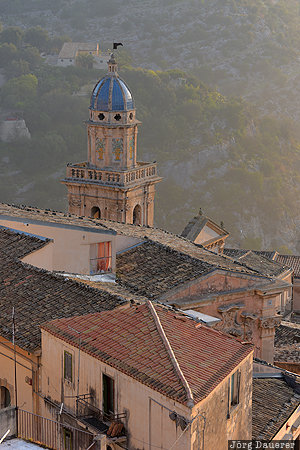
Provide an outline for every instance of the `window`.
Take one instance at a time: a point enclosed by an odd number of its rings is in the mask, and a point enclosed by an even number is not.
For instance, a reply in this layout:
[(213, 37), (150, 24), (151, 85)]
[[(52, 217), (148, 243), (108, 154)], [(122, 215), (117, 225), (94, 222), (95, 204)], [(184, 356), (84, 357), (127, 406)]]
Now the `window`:
[(90, 268), (91, 274), (102, 273), (110, 272), (112, 268), (111, 259), (112, 261), (111, 250), (111, 242), (101, 242), (103, 243), (91, 244), (91, 263)]
[(6, 387), (2, 386), (0, 388), (0, 409), (5, 408), (11, 405), (11, 399), (9, 390)]
[(114, 412), (114, 380), (110, 377), (104, 374), (103, 375), (103, 409), (104, 413), (109, 414), (113, 414)]
[(71, 383), (73, 378), (72, 375), (72, 354), (66, 351), (64, 351), (64, 379), (70, 381)]
[(240, 371), (238, 370), (231, 376), (229, 380), (228, 391), (228, 417), (230, 417), (230, 412), (232, 408), (239, 404), (240, 384)]
[(64, 450), (72, 450), (73, 448), (73, 435), (72, 431), (68, 430), (69, 429), (65, 429), (63, 430), (64, 438)]

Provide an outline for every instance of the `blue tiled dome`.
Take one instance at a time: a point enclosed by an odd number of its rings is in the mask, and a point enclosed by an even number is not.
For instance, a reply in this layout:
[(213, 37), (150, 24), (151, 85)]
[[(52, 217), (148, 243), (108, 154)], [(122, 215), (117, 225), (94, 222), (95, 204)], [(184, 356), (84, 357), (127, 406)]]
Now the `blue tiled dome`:
[(107, 75), (98, 82), (95, 87), (92, 94), (91, 98), (90, 109), (100, 111), (124, 111), (129, 110), (134, 108), (134, 104), (132, 95), (129, 89), (123, 80), (122, 80), (117, 76), (113, 76)]

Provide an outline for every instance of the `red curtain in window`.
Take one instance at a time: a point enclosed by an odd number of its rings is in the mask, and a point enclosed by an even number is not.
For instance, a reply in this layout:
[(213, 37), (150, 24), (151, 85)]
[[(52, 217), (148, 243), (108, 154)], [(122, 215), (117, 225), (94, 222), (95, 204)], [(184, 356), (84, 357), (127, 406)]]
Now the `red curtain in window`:
[(103, 271), (107, 272), (110, 268), (111, 262), (111, 242), (104, 242), (102, 243), (98, 243), (97, 246), (97, 271)]

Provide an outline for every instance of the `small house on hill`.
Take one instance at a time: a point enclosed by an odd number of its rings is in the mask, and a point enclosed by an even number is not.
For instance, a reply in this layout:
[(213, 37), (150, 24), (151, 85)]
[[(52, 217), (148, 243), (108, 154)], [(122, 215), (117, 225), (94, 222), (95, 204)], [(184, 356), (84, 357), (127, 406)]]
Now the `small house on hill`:
[(102, 52), (99, 48), (99, 44), (84, 43), (72, 42), (65, 42), (58, 56), (57, 65), (63, 67), (65, 67), (76, 64), (76, 58), (80, 55), (90, 55), (94, 57), (94, 68), (103, 69), (107, 69), (107, 63), (110, 57), (109, 52)]

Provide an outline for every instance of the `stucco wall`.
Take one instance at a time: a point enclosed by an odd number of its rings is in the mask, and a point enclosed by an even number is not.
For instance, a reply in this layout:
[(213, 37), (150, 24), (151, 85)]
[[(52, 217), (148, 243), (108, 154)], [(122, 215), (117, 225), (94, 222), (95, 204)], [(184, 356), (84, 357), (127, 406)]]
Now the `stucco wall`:
[(220, 235), (206, 225), (196, 238), (195, 241), (195, 243), (200, 244), (204, 242), (208, 241), (219, 236), (221, 236)]
[[(94, 393), (94, 405), (102, 410), (102, 376), (103, 372), (115, 380), (115, 412), (121, 413), (127, 411), (128, 417), (125, 425), (128, 432), (128, 448), (132, 450), (139, 449), (149, 450), (155, 448), (169, 448), (179, 439), (173, 448), (177, 450), (203, 448), (197, 446), (197, 439), (202, 439), (203, 425), (200, 416), (184, 432), (168, 415), (173, 411), (191, 421), (198, 413), (206, 415), (205, 442), (205, 448), (227, 449), (227, 439), (251, 439), (251, 404), (252, 382), (252, 355), (248, 356), (232, 373), (240, 368), (241, 372), (240, 402), (227, 420), (228, 390), (228, 385), (231, 374), (202, 402), (196, 405), (192, 410), (166, 397), (131, 378), (85, 353), (81, 351), (80, 360), (80, 377), (79, 394)], [(78, 349), (56, 338), (42, 329), (43, 368), (42, 387), (43, 394), (58, 402), (64, 402), (65, 406), (71, 409), (75, 410), (75, 400), (66, 397), (76, 395), (77, 389)], [(73, 354), (73, 383), (63, 380), (63, 354), (65, 350)], [(45, 406), (44, 414), (50, 416), (50, 410)]]
[[(81, 351), (80, 360), (80, 383), (79, 394), (94, 392), (94, 404), (102, 410), (102, 374), (104, 373), (113, 378), (115, 382), (115, 412), (121, 413), (128, 410), (128, 418), (125, 426), (128, 431), (129, 445), (130, 450), (139, 449), (150, 450), (150, 443), (152, 449), (156, 446), (169, 449), (182, 433), (182, 428), (176, 426), (175, 422), (169, 418), (169, 410), (175, 410), (180, 414), (188, 419), (190, 418), (189, 409), (183, 405), (173, 401), (122, 373)], [(43, 352), (42, 361), (43, 368), (42, 385), (43, 394), (58, 402), (64, 402), (66, 407), (75, 410), (75, 399), (66, 398), (69, 396), (75, 396), (77, 391), (78, 349), (64, 342), (57, 339), (48, 333), (42, 330), (42, 348)], [(73, 354), (73, 383), (63, 380), (63, 355), (65, 350)], [(188, 449), (189, 434), (185, 433), (174, 448), (175, 450)], [(42, 413), (49, 418), (50, 411), (45, 405)], [(156, 401), (167, 407), (161, 407)]]
[[(38, 398), (33, 392), (34, 385), (37, 389), (37, 385), (38, 380), (34, 373), (37, 369), (37, 358), (17, 347), (16, 351), (17, 371), (17, 387), (18, 405), (19, 407), (28, 411), (38, 413)], [(3, 386), (9, 390), (11, 401), (11, 406), (15, 406), (15, 390), (14, 367), (14, 353), (11, 344), (3, 339), (1, 339), (0, 350), (0, 386)]]
[(50, 270), (84, 274), (90, 274), (90, 266), (91, 250), (90, 245), (96, 243), (110, 241), (112, 242), (112, 268), (115, 273), (115, 234), (101, 233), (79, 229), (75, 229), (65, 226), (65, 227), (54, 224), (44, 223), (31, 223), (22, 218), (20, 221), (11, 220), (0, 218), (0, 225), (15, 229), (54, 240), (54, 244), (46, 249), (37, 251), (23, 258), (23, 261), (38, 267)]
[[(194, 418), (199, 413), (199, 417), (193, 421), (192, 428), (192, 440), (194, 444), (194, 449), (206, 449), (227, 450), (228, 446), (228, 440), (238, 440), (242, 439), (251, 440), (252, 436), (252, 353), (238, 366), (231, 373), (199, 406), (196, 415), (194, 412)], [(241, 374), (240, 385), (240, 399), (239, 404), (231, 408), (229, 417), (227, 416), (228, 410), (228, 387), (231, 375), (237, 370), (240, 370)], [(205, 424), (204, 443), (203, 447), (203, 423), (204, 425), (203, 415), (206, 419)]]
[(117, 235), (116, 238), (116, 252), (117, 252), (128, 249), (129, 248), (143, 241), (142, 239), (132, 237), (121, 235)]
[(182, 301), (186, 302), (190, 299), (194, 299), (195, 296), (199, 297), (213, 293), (229, 291), (251, 286), (258, 282), (258, 280), (254, 280), (248, 277), (239, 276), (232, 274), (218, 271), (214, 271), (213, 273), (209, 274), (205, 277), (201, 277), (201, 279), (194, 280), (181, 286), (174, 290), (169, 291), (160, 298), (169, 303), (178, 301), (178, 305)]
[(293, 293), (293, 311), (299, 313), (300, 313), (300, 279), (298, 278), (294, 278)]

